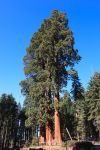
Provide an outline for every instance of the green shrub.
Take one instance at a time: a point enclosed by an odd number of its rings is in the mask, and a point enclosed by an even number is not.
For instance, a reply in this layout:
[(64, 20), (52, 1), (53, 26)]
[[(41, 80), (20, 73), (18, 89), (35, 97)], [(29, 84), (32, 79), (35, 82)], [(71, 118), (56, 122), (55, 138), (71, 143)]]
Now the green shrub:
[(66, 143), (67, 146), (72, 146), (78, 141), (76, 140), (68, 140)]

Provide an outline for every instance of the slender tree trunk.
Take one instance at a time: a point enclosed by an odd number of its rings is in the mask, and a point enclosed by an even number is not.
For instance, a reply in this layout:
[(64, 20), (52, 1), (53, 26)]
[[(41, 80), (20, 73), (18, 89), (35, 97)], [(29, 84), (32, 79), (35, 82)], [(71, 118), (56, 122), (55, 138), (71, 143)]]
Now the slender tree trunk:
[(54, 115), (55, 119), (55, 144), (57, 145), (61, 145), (62, 141), (61, 136), (60, 121), (60, 117), (58, 109), (59, 98), (59, 94), (57, 89), (55, 88), (54, 94), (54, 98), (55, 110), (55, 115), (54, 113), (55, 117)]
[(6, 129), (5, 128), (5, 133), (4, 144), (5, 149), (7, 145), (7, 126), (5, 127)]
[(3, 124), (2, 135), (2, 150), (4, 147), (5, 135), (5, 124)]

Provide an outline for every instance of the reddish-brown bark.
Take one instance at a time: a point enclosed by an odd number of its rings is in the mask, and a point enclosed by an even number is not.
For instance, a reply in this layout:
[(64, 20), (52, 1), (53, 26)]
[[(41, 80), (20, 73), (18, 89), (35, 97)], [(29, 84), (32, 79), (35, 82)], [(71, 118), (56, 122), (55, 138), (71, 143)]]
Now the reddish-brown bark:
[[(51, 145), (52, 143), (52, 136), (51, 129), (52, 127), (50, 119), (47, 117), (46, 128), (46, 145)], [(48, 115), (46, 116), (50, 116), (51, 114), (50, 104), (51, 102), (51, 91), (49, 87), (47, 87), (46, 90), (46, 95), (48, 99), (48, 105), (46, 109)], [(49, 77), (50, 79), (50, 75), (49, 73)]]
[(47, 120), (46, 127), (46, 145), (52, 145), (52, 139), (53, 139), (51, 131), (51, 126)]
[(60, 125), (60, 118), (59, 113), (56, 109), (55, 111), (55, 141), (57, 145), (61, 144), (62, 142), (61, 136)]
[(59, 105), (58, 107), (59, 103), (58, 105), (59, 101), (59, 94), (56, 88), (55, 90), (54, 96), (55, 110), (55, 114), (54, 115), (55, 119), (54, 117), (55, 121), (55, 144), (57, 145), (61, 145), (62, 141), (61, 136), (60, 121), (60, 117), (58, 109)]

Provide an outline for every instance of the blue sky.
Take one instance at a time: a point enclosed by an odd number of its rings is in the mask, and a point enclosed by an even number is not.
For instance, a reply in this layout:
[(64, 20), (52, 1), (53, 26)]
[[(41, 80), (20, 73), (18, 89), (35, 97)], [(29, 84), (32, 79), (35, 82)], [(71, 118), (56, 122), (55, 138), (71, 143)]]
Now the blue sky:
[(26, 0), (0, 0), (0, 95), (3, 93), (12, 93), (16, 100), (22, 104), (24, 99), (21, 94), (20, 89), (19, 82), (24, 79), (23, 64), (23, 58), (25, 54), (25, 51), (28, 46), (33, 33), (37, 31), (44, 19), (49, 17), (51, 13), (54, 9), (58, 9), (58, 10), (66, 13), (68, 17), (69, 21), (69, 26), (72, 30), (74, 34), (75, 42), (75, 48), (77, 48), (82, 58), (81, 62), (76, 67), (78, 70), (81, 81), (84, 87), (86, 88), (91, 76), (96, 71), (100, 72), (100, 0), (86, 0), (82, 1), (78, 0)]

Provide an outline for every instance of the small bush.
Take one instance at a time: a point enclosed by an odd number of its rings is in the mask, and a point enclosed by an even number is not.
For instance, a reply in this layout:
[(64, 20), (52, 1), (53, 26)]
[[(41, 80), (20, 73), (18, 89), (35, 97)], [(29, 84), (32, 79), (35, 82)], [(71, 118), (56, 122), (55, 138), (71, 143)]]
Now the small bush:
[(72, 146), (78, 141), (76, 140), (68, 140), (66, 143), (67, 146)]

